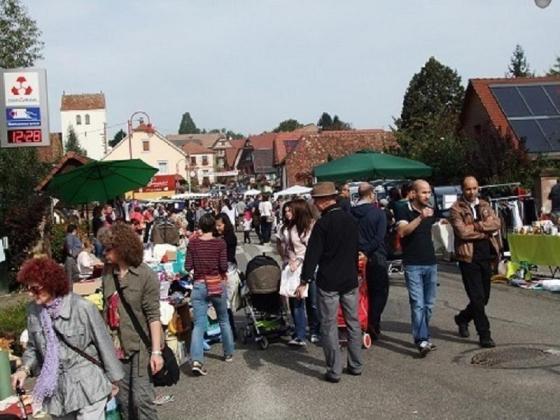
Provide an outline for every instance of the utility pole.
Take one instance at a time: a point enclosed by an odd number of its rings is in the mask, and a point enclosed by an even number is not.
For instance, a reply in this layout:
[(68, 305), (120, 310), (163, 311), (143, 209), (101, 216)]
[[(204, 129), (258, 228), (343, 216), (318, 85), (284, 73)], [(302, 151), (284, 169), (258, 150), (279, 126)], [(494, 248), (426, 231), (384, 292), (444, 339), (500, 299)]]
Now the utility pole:
[(104, 157), (108, 152), (107, 131), (107, 124), (105, 121), (103, 124), (103, 131), (102, 133), (103, 143)]

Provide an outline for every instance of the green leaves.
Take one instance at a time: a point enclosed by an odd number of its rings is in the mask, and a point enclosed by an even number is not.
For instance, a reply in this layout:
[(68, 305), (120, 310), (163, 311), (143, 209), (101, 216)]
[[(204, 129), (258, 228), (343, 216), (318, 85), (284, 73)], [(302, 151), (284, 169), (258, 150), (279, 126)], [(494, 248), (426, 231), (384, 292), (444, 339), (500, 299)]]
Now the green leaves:
[(19, 0), (0, 0), (0, 67), (7, 68), (28, 67), (33, 65), (36, 60), (42, 58), (41, 51), (44, 44), (40, 39), (41, 33), (37, 26), (35, 21), (28, 16), (25, 8), (21, 5)]
[(65, 152), (75, 152), (83, 156), (87, 156), (87, 151), (81, 147), (77, 135), (72, 126), (69, 126), (67, 136), (67, 141), (65, 145)]

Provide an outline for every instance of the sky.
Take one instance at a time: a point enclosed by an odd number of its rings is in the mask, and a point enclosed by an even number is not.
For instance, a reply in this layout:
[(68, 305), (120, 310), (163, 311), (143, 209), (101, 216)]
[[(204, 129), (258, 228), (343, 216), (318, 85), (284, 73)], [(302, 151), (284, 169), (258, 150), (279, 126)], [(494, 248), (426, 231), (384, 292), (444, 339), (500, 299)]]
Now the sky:
[(547, 9), (537, 8), (532, 0), (137, 0), (22, 0), (31, 17), (37, 21), (45, 46), (42, 60), (35, 65), (47, 68), (51, 132), (60, 130), (60, 100), (62, 93), (105, 93), (110, 137), (120, 128), (126, 129), (126, 120), (138, 109), (148, 113), (157, 130), (165, 134), (177, 133), (182, 113), (188, 110), (199, 128), (227, 128), (247, 135), (273, 130), (283, 119), (294, 118), (303, 123), (316, 123), (323, 111), (338, 116), (356, 128), (388, 128), (401, 111), (403, 97), (410, 80), (432, 56), (457, 71), (465, 86), (470, 78), (504, 76), (515, 45), (522, 44), (532, 69), (540, 74), (547, 71), (560, 53), (560, 0), (553, 0)]

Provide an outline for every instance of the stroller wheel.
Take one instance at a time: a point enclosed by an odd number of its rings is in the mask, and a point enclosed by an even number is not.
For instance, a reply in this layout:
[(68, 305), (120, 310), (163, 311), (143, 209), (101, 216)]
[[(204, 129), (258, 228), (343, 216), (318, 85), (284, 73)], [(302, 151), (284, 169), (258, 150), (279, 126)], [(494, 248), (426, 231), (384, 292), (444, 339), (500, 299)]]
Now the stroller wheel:
[(269, 346), (269, 342), (267, 338), (263, 336), (258, 341), (259, 345), (262, 350), (266, 350)]
[(371, 337), (369, 333), (363, 333), (362, 338), (362, 342), (363, 348), (368, 349), (372, 346), (372, 341)]

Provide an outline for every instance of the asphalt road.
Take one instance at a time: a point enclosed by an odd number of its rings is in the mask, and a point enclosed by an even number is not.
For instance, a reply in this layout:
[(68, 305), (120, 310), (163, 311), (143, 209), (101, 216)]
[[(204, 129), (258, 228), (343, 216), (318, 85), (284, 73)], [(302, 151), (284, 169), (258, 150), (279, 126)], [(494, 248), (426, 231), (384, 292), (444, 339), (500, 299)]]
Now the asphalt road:
[[(413, 419), (437, 418), (442, 419), (560, 419), (560, 295), (546, 292), (527, 291), (504, 285), (494, 286), (488, 310), (494, 339), (498, 345), (489, 366), (471, 363), (473, 356), (485, 353), (477, 344), (475, 331), (471, 325), (471, 339), (457, 337), (453, 316), (466, 304), (466, 297), (455, 265), (441, 263), (440, 268), (440, 285), (432, 323), (432, 334), (438, 349), (421, 360), (411, 342), (408, 297), (402, 276), (392, 276), (389, 302), (384, 314), (382, 339), (365, 352), (365, 370), (361, 377), (344, 376), (339, 384), (323, 382), (324, 362), (322, 348), (310, 344), (304, 349), (291, 349), (283, 342), (273, 343), (267, 351), (260, 350), (254, 345), (238, 345), (233, 364), (221, 362), (221, 346), (215, 344), (207, 355), (208, 376), (196, 378), (185, 373), (177, 385), (164, 391), (174, 395), (175, 401), (159, 408), (161, 419), (288, 419), (365, 419), (378, 418)], [(270, 247), (250, 245), (238, 249), (239, 264), (242, 270), (250, 258), (264, 251), (271, 252)], [(240, 327), (245, 320), (240, 312), (237, 321)]]

